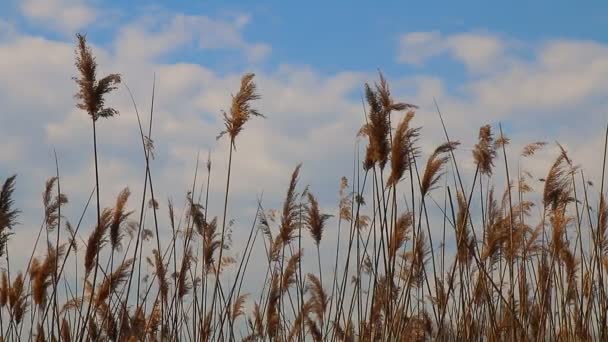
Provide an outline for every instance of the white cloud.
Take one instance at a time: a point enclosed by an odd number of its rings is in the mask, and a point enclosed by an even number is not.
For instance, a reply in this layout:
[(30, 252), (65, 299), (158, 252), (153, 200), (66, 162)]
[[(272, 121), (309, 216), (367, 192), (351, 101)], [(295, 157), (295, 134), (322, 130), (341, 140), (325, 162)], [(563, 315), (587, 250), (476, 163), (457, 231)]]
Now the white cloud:
[(249, 43), (244, 40), (242, 31), (249, 21), (248, 16), (240, 15), (233, 18), (216, 19), (205, 16), (194, 16), (178, 14), (167, 17), (159, 16), (146, 17), (124, 27), (120, 30), (116, 44), (116, 50), (122, 58), (127, 58), (131, 60), (152, 60), (185, 45), (194, 44), (200, 49), (219, 50), (234, 50), (241, 51), (250, 61), (255, 62), (264, 59), (270, 52), (270, 46), (263, 43)]
[(428, 59), (439, 56), (443, 54), (448, 54), (466, 65), (467, 69), (474, 71), (482, 71), (497, 63), (497, 58), (502, 58), (505, 48), (505, 43), (497, 37), (489, 34), (477, 33), (466, 33), (443, 35), (440, 32), (435, 31), (431, 32), (415, 32), (406, 34), (400, 37), (398, 59), (400, 62), (418, 65), (424, 64)]
[(506, 114), (510, 112), (528, 109), (545, 111), (576, 110), (605, 93), (608, 88), (608, 47), (597, 43), (570, 41), (563, 40), (550, 42), (543, 45), (537, 52), (536, 57), (533, 61), (519, 60), (509, 68), (498, 72), (490, 76), (471, 83), (468, 87), (476, 99), (485, 107), (491, 110)]
[(96, 9), (88, 5), (83, 0), (21, 0), (21, 10), (25, 17), (36, 23), (47, 24), (54, 28), (65, 32), (72, 33), (81, 28), (94, 21), (97, 14)]
[(418, 65), (422, 64), (426, 60), (431, 57), (437, 56), (445, 51), (445, 47), (440, 32), (411, 32), (400, 37), (399, 46), (399, 51), (398, 60), (401, 62)]

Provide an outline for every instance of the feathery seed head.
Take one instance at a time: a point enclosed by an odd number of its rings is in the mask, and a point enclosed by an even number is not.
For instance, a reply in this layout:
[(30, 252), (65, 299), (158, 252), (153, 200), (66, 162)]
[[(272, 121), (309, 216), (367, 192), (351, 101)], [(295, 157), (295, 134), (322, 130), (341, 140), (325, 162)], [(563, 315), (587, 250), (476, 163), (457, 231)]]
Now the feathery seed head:
[(496, 156), (496, 152), (493, 135), (490, 125), (484, 125), (479, 130), (479, 139), (473, 151), (473, 154), (475, 161), (479, 168), (479, 170), (482, 174), (491, 175), (494, 164), (494, 159)]
[(90, 47), (87, 45), (86, 36), (77, 33), (76, 37), (78, 41), (76, 51), (76, 66), (81, 76), (75, 78), (78, 87), (78, 91), (75, 97), (78, 101), (77, 107), (87, 112), (95, 122), (100, 117), (106, 118), (117, 115), (118, 111), (109, 107), (105, 107), (105, 95), (116, 89), (116, 87), (121, 81), (121, 76), (118, 74), (111, 74), (97, 81), (97, 63)]
[(257, 92), (257, 87), (253, 79), (256, 74), (248, 73), (242, 76), (240, 88), (236, 95), (232, 95), (232, 102), (229, 114), (224, 112), (223, 116), (224, 118), (225, 130), (221, 132), (218, 137), (219, 138), (225, 134), (229, 135), (233, 145), (236, 137), (242, 130), (245, 123), (253, 116), (265, 117), (255, 109), (251, 107), (251, 102), (260, 99), (261, 97)]

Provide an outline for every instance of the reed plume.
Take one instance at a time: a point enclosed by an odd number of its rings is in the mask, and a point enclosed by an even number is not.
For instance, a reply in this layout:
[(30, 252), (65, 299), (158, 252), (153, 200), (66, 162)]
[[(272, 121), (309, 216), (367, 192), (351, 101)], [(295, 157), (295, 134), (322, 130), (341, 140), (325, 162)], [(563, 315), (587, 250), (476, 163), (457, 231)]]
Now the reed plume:
[(55, 184), (58, 179), (57, 177), (52, 177), (45, 183), (45, 190), (43, 194), (43, 203), (45, 211), (45, 222), (48, 230), (51, 231), (55, 229), (59, 219), (58, 212), (60, 206), (68, 203), (68, 199), (66, 195), (62, 194), (59, 194), (54, 197), (52, 195), (52, 191)]
[(28, 306), (27, 300), (27, 296), (29, 296), (25, 293), (23, 273), (19, 273), (14, 280), (9, 292), (8, 299), (9, 307), (11, 310), (13, 318), (18, 326), (21, 323)]
[(289, 259), (282, 276), (282, 280), (281, 287), (282, 293), (284, 293), (292, 286), (296, 283), (296, 278), (298, 267), (299, 266), (302, 254), (300, 250), (292, 255)]
[(432, 190), (441, 177), (441, 171), (443, 167), (447, 162), (449, 160), (449, 156), (444, 156), (444, 154), (451, 153), (459, 144), (459, 142), (448, 142), (437, 147), (433, 153), (428, 159), (421, 183), (421, 194), (423, 197), (431, 190)]
[(314, 313), (317, 317), (318, 321), (321, 322), (322, 327), (325, 316), (325, 312), (328, 306), (329, 298), (322, 285), (320, 280), (313, 274), (309, 273), (308, 276), (310, 283), (310, 290), (311, 296), (309, 301), (310, 305), (310, 311)]
[(571, 188), (571, 182), (570, 175), (573, 170), (570, 166), (567, 156), (562, 152), (556, 159), (550, 169), (546, 178), (543, 193), (543, 200), (545, 207), (554, 210), (562, 203), (563, 203), (569, 199)]
[[(112, 219), (109, 230), (110, 240), (111, 246), (113, 250), (120, 249), (122, 245), (122, 238), (124, 234), (125, 223), (129, 223), (127, 221), (129, 217), (134, 211), (127, 211), (126, 206), (128, 199), (130, 195), (130, 191), (128, 188), (124, 188), (119, 194), (116, 200), (115, 206), (112, 212)], [(133, 223), (129, 226), (133, 227)]]
[(384, 112), (389, 113), (393, 111), (402, 111), (406, 110), (417, 109), (418, 107), (414, 105), (407, 103), (399, 102), (395, 102), (391, 95), (388, 82), (382, 73), (383, 72), (379, 72), (379, 82), (376, 86), (376, 90), (378, 95), (378, 100)]
[(223, 116), (224, 120), (225, 130), (221, 132), (218, 137), (219, 138), (225, 134), (229, 134), (231, 141), (231, 145), (234, 145), (234, 142), (237, 136), (242, 130), (245, 123), (253, 116), (264, 117), (260, 112), (252, 107), (251, 102), (260, 99), (261, 97), (257, 92), (257, 87), (253, 79), (256, 74), (248, 73), (242, 76), (240, 88), (236, 95), (232, 95), (232, 103), (229, 113), (224, 112)]
[(378, 95), (368, 84), (365, 84), (365, 94), (369, 108), (368, 121), (361, 129), (359, 134), (367, 136), (369, 141), (364, 162), (364, 169), (368, 170), (377, 164), (383, 169), (387, 161), (389, 152), (389, 143), (388, 138), (390, 130), (390, 123), (388, 113), (383, 112)]
[(130, 269), (133, 259), (126, 260), (112, 273), (99, 285), (99, 289), (97, 292), (97, 296), (96, 301), (97, 305), (101, 305), (105, 303), (109, 297), (121, 283), (125, 282), (130, 275)]
[(330, 215), (321, 213), (318, 202), (312, 193), (308, 192), (307, 195), (308, 199), (307, 214), (305, 218), (307, 227), (316, 245), (319, 245), (321, 241), (325, 224), (327, 220), (332, 216)]
[(429, 251), (425, 234), (421, 232), (417, 234), (412, 250), (408, 251), (403, 254), (404, 259), (409, 262), (409, 266), (411, 269), (407, 274), (402, 274), (402, 278), (407, 281), (408, 281), (407, 286), (421, 287), (424, 281), (426, 260)]
[(166, 275), (166, 269), (159, 251), (155, 249), (153, 252), (154, 258), (155, 264), (154, 262), (155, 267), (159, 290), (160, 296), (162, 301), (167, 302), (168, 286)]
[(97, 65), (96, 58), (93, 56), (91, 48), (87, 44), (86, 36), (81, 34), (77, 34), (76, 66), (80, 74), (75, 80), (78, 87), (78, 92), (74, 97), (79, 101), (77, 107), (87, 112), (94, 122), (99, 118), (107, 118), (117, 115), (118, 111), (110, 107), (105, 107), (105, 95), (116, 89), (121, 80), (120, 74), (111, 74), (97, 80)]
[(50, 243), (47, 248), (47, 253), (44, 260), (40, 261), (36, 258), (33, 259), (30, 268), (30, 277), (32, 280), (32, 298), (34, 303), (42, 307), (46, 305), (47, 293), (47, 289), (52, 283), (52, 277), (56, 271), (58, 258), (64, 254), (64, 246), (60, 246), (57, 251)]
[(290, 341), (295, 341), (300, 337), (300, 333), (304, 330), (306, 322), (310, 310), (311, 304), (310, 302), (305, 302), (300, 309), (300, 310), (295, 318), (291, 328), (289, 332), (288, 339)]
[(339, 202), (339, 215), (340, 219), (349, 222), (352, 220), (352, 209), (351, 211), (352, 203), (351, 194), (347, 193), (346, 191), (349, 187), (348, 183), (348, 179), (346, 177), (342, 177), (340, 181), (339, 194), (340, 199)]
[(524, 157), (528, 157), (533, 156), (536, 152), (542, 148), (547, 144), (546, 142), (538, 141), (539, 142), (534, 142), (524, 146), (522, 150), (521, 155)]
[(6, 250), (6, 244), (11, 233), (9, 231), (15, 226), (17, 217), (20, 211), (13, 208), (14, 202), (13, 195), (16, 181), (16, 175), (13, 175), (5, 180), (0, 191), (0, 257), (4, 255)]
[(408, 212), (401, 214), (397, 220), (393, 233), (388, 246), (389, 260), (394, 260), (397, 252), (409, 238), (409, 234), (411, 230), (413, 221), (413, 216), (411, 212)]
[(417, 155), (417, 150), (414, 145), (419, 135), (419, 128), (411, 128), (410, 123), (414, 116), (414, 111), (409, 111), (403, 118), (399, 124), (395, 132), (391, 149), (391, 173), (388, 179), (387, 184), (389, 187), (397, 184), (401, 179), (405, 171), (409, 169), (412, 161)]
[(189, 248), (186, 252), (185, 250), (178, 275), (177, 284), (178, 297), (180, 300), (192, 289), (192, 285), (187, 278), (187, 274), (190, 268), (191, 262), (193, 258), (192, 254), (192, 250)]
[(478, 143), (475, 146), (473, 152), (473, 156), (481, 174), (491, 175), (494, 164), (494, 159), (496, 156), (496, 147), (494, 141), (492, 130), (490, 125), (485, 125), (480, 128), (479, 131)]
[(457, 192), (458, 212), (456, 219), (456, 231), (457, 259), (460, 264), (469, 264), (472, 258), (474, 251), (474, 246), (475, 242), (472, 236), (470, 236), (469, 225), (468, 221), (469, 211), (468, 204), (464, 196), (461, 192)]
[(301, 164), (299, 164), (293, 171), (285, 200), (283, 204), (280, 229), (280, 240), (283, 246), (288, 245), (291, 240), (294, 239), (297, 226), (296, 226), (299, 213), (299, 206), (296, 201), (297, 194), (296, 190)]
[(0, 284), (0, 308), (5, 307), (8, 302), (8, 298), (10, 290), (10, 287), (7, 276), (6, 271), (3, 271), (2, 274)]
[(230, 314), (230, 320), (234, 323), (238, 317), (242, 316), (245, 314), (244, 307), (248, 294), (242, 294), (237, 297), (234, 302)]
[(268, 302), (266, 312), (266, 332), (269, 338), (274, 338), (278, 335), (281, 328), (280, 316), (279, 307), (279, 301), (281, 294), (280, 284), (280, 280), (279, 275), (275, 273), (272, 278), (271, 285), (268, 297)]
[(608, 206), (606, 203), (606, 199), (604, 195), (601, 195), (599, 204), (598, 209), (598, 222), (596, 232), (596, 238), (598, 247), (602, 254), (608, 254)]
[(84, 263), (86, 276), (90, 273), (96, 263), (99, 253), (106, 241), (105, 238), (106, 233), (111, 223), (112, 215), (112, 210), (108, 209), (104, 209), (99, 224), (95, 228), (89, 237), (85, 253), (85, 259)]
[(216, 250), (217, 251), (222, 248), (221, 243), (219, 239), (218, 233), (216, 233), (217, 227), (217, 220), (215, 217), (209, 224), (205, 224), (203, 239), (203, 263), (207, 272), (211, 271), (214, 267)]

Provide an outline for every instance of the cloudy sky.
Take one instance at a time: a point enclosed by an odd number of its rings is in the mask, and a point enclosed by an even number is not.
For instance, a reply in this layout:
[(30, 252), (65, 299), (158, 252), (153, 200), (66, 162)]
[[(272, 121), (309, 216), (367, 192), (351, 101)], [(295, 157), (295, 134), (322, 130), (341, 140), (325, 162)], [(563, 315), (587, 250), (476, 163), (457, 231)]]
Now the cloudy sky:
[[(516, 158), (522, 145), (539, 140), (564, 143), (576, 162), (587, 168), (591, 179), (599, 174), (603, 134), (608, 118), (608, 2), (590, 1), (583, 8), (566, 1), (513, 1), (489, 5), (486, 1), (461, 1), (456, 3), (387, 1), (373, 4), (366, 1), (243, 1), (196, 1), (4, 0), (0, 2), (0, 180), (18, 173), (17, 204), (23, 211), (11, 248), (28, 256), (31, 237), (38, 230), (42, 217), (41, 194), (45, 180), (56, 172), (53, 151), (57, 151), (63, 191), (71, 198), (66, 211), (71, 221), (76, 221), (94, 184), (90, 119), (75, 107), (74, 33), (86, 33), (97, 57), (100, 73), (119, 72), (133, 93), (141, 114), (148, 120), (153, 79), (156, 74), (156, 96), (152, 138), (156, 146), (152, 172), (156, 195), (163, 204), (170, 197), (180, 204), (192, 185), (198, 153), (203, 161), (210, 152), (213, 164), (210, 213), (221, 216), (227, 157), (227, 140), (215, 141), (222, 128), (221, 111), (230, 108), (230, 94), (237, 91), (241, 74), (254, 71), (262, 98), (256, 106), (267, 118), (251, 120), (237, 140), (229, 217), (235, 219), (235, 229), (247, 229), (253, 217), (257, 198), (263, 194), (267, 208), (279, 205), (294, 166), (302, 161), (302, 181), (318, 194), (326, 211), (335, 210), (340, 176), (351, 175), (357, 133), (364, 120), (361, 98), (364, 83), (376, 81), (378, 69), (386, 75), (396, 99), (420, 106), (414, 122), (424, 130), (420, 145), (425, 154), (444, 139), (432, 99), (439, 103), (451, 136), (463, 142), (460, 152), (466, 167), (479, 125), (501, 125), (513, 141), (509, 153)], [(121, 87), (106, 102), (120, 111), (120, 116), (99, 123), (100, 167), (102, 206), (111, 205), (116, 194), (127, 185), (133, 190), (133, 207), (141, 197), (145, 167), (134, 110), (125, 87)], [(551, 149), (529, 167), (544, 173), (556, 150)]]

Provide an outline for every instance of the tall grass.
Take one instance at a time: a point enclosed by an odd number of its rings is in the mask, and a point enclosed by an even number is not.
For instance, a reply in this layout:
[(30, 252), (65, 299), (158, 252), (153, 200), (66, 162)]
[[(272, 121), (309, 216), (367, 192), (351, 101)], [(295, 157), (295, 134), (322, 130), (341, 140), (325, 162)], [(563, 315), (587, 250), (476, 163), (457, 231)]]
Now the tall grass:
[[(286, 191), (280, 210), (268, 210), (260, 199), (249, 231), (238, 230), (246, 243), (234, 252), (230, 243), (230, 178), (245, 176), (243, 170), (233, 170), (232, 158), (237, 158), (236, 137), (246, 133), (246, 121), (261, 115), (253, 106), (259, 96), (253, 74), (245, 74), (224, 118), (228, 158), (223, 199), (210, 197), (209, 189), (217, 175), (211, 176), (211, 159), (206, 163), (206, 183), (197, 186), (198, 162), (191, 191), (186, 194), (182, 218), (171, 200), (166, 204), (169, 226), (158, 223), (163, 205), (155, 197), (151, 170), (154, 93), (147, 134), (135, 103), (145, 163), (144, 185), (138, 210), (130, 209), (133, 195), (127, 187), (117, 195), (113, 207), (101, 206), (97, 141), (97, 120), (118, 114), (105, 104), (104, 97), (122, 81), (117, 73), (97, 80), (95, 59), (83, 35), (76, 36), (77, 105), (91, 117), (96, 184), (75, 226), (61, 212), (69, 197), (61, 192), (59, 162), (54, 176), (46, 182), (43, 193), (44, 217), (25, 272), (13, 270), (6, 246), (21, 214), (15, 204), (16, 176), (6, 178), (0, 192), (0, 255), (3, 269), (0, 280), (0, 329), (3, 340), (109, 340), (114, 341), (201, 340), (288, 341), (455, 340), (603, 340), (607, 338), (608, 210), (603, 189), (607, 149), (604, 145), (600, 185), (593, 185), (563, 147), (558, 144), (554, 162), (546, 167), (546, 175), (539, 182), (524, 166), (547, 143), (533, 142), (516, 152), (500, 126), (483, 125), (468, 160), (456, 159), (459, 142), (451, 140), (438, 107), (445, 138), (425, 157), (419, 145), (423, 130), (415, 125), (416, 106), (393, 99), (387, 80), (380, 74), (378, 84), (365, 84), (365, 122), (359, 134), (367, 143), (362, 155), (357, 144), (351, 179), (341, 178), (335, 212), (322, 208), (313, 189), (300, 185), (300, 164), (284, 179)], [(96, 224), (89, 230), (80, 226), (95, 193)], [(219, 200), (223, 207), (221, 221), (208, 212), (209, 203)], [(259, 293), (243, 293), (245, 282), (260, 282)], [(155, 229), (145, 229), (150, 210)], [(252, 260), (253, 250), (264, 251), (262, 258)], [(517, 168), (509, 164), (514, 153), (518, 153)], [(474, 165), (472, 174), (463, 170), (463, 165)], [(161, 244), (161, 235), (171, 237)]]

